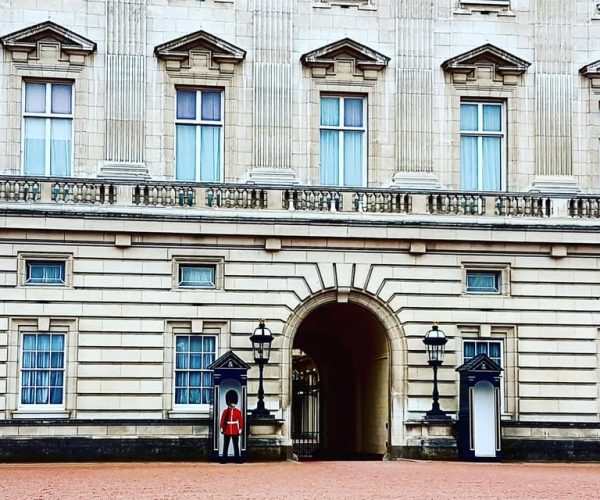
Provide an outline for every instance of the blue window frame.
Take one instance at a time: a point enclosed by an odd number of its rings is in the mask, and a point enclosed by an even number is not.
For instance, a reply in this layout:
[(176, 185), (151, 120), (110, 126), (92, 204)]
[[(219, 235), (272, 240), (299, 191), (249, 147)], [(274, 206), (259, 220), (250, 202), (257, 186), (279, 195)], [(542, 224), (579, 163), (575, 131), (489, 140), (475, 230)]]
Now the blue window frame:
[(501, 271), (482, 271), (466, 270), (466, 293), (477, 293), (500, 294), (502, 289)]
[(209, 90), (181, 89), (177, 90), (176, 103), (176, 179), (186, 181), (221, 182), (223, 177), (223, 92), (219, 90)]
[(65, 285), (65, 261), (40, 261), (26, 260), (26, 275), (25, 284), (30, 285)]
[(216, 347), (216, 337), (208, 335), (185, 335), (177, 334), (175, 338), (176, 349), (175, 358), (175, 397), (174, 401), (176, 405), (205, 405), (212, 404), (213, 398), (213, 373), (206, 368), (215, 361)]
[(24, 333), (22, 339), (21, 378), (21, 405), (63, 405), (64, 397), (64, 377), (65, 335), (51, 333)]
[(477, 355), (484, 353), (501, 367), (503, 366), (502, 359), (502, 341), (483, 341), (479, 340), (473, 341), (469, 340), (465, 340), (463, 345), (464, 349), (464, 363)]

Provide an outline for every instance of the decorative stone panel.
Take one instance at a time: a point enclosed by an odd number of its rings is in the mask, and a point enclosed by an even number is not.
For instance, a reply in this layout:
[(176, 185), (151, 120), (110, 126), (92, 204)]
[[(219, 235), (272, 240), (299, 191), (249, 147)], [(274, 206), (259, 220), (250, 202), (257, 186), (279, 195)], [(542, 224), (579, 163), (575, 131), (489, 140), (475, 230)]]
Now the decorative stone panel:
[(486, 81), (499, 83), (505, 85), (515, 85), (519, 83), (519, 78), (529, 67), (530, 63), (491, 44), (486, 44), (449, 59), (442, 63), (443, 70), (452, 75), (452, 81), (459, 84)]
[(179, 71), (183, 69), (197, 68), (201, 71), (217, 70), (222, 74), (232, 74), (236, 64), (245, 59), (246, 51), (207, 32), (201, 30), (156, 46), (154, 52), (158, 58), (165, 61), (167, 71)]
[(51, 21), (47, 21), (42, 23), (17, 31), (0, 38), (0, 42), (6, 50), (11, 51), (12, 59), (16, 63), (25, 63), (36, 62), (49, 65), (64, 64), (80, 68), (84, 65), (86, 56), (96, 51), (96, 43), (74, 32)]
[(357, 77), (361, 77), (366, 80), (377, 80), (379, 72), (387, 66), (390, 58), (364, 45), (354, 41), (349, 38), (344, 39), (334, 42), (305, 54), (301, 58), (302, 64), (311, 68), (313, 78), (323, 78), (327, 76), (336, 76), (341, 79), (351, 79)]

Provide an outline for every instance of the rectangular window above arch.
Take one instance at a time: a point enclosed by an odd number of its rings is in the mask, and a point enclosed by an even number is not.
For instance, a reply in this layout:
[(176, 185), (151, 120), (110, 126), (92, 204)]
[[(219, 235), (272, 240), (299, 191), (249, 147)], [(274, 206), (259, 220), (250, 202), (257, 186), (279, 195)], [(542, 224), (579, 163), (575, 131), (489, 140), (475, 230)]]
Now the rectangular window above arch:
[(350, 96), (322, 95), (320, 102), (320, 183), (324, 185), (347, 186), (365, 186), (367, 178), (367, 99), (361, 96)]
[(47, 82), (31, 80), (23, 82), (22, 113), (22, 159), (23, 171), (24, 175), (47, 176), (68, 176), (72, 175), (73, 151), (73, 133), (74, 101), (73, 83), (69, 82)]
[(176, 173), (176, 179), (186, 181), (219, 182), (223, 181), (223, 131), (224, 127), (223, 112), (223, 91), (219, 89), (200, 89), (178, 88), (176, 94), (176, 149), (175, 153)]

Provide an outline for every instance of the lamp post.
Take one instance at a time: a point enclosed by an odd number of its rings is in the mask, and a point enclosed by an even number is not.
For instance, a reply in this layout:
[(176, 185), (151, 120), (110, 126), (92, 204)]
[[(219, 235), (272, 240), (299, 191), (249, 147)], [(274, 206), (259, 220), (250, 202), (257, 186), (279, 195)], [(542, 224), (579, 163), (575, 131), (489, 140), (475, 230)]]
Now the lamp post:
[(252, 343), (254, 360), (258, 364), (259, 370), (259, 383), (257, 407), (251, 413), (254, 418), (272, 418), (270, 412), (265, 407), (264, 399), (263, 372), (264, 365), (269, 362), (271, 344), (273, 340), (272, 332), (265, 326), (265, 320), (260, 320), (258, 326), (250, 337)]
[(431, 329), (426, 334), (423, 341), (426, 347), (428, 359), (428, 363), (433, 369), (433, 402), (431, 410), (427, 411), (425, 418), (427, 420), (449, 420), (450, 418), (444, 411), (440, 409), (437, 373), (438, 367), (442, 365), (444, 356), (445, 346), (447, 339), (445, 333), (439, 329), (437, 323), (434, 323)]

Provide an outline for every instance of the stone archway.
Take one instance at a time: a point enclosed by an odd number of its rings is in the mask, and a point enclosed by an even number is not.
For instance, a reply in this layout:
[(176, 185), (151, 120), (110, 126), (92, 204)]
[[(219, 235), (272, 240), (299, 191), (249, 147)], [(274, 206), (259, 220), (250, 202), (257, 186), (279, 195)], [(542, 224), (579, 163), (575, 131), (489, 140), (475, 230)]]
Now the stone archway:
[[(325, 455), (342, 458), (365, 457), (381, 457), (391, 445), (399, 443), (403, 436), (402, 424), (404, 392), (403, 335), (397, 317), (379, 301), (364, 294), (352, 292), (339, 302), (337, 293), (331, 292), (312, 297), (297, 309), (284, 328), (284, 379), (283, 409), (286, 422), (292, 422), (293, 412), (291, 397), (292, 348), (307, 354), (315, 363), (322, 381), (320, 425), (322, 450)], [(286, 435), (292, 445), (289, 426)]]

